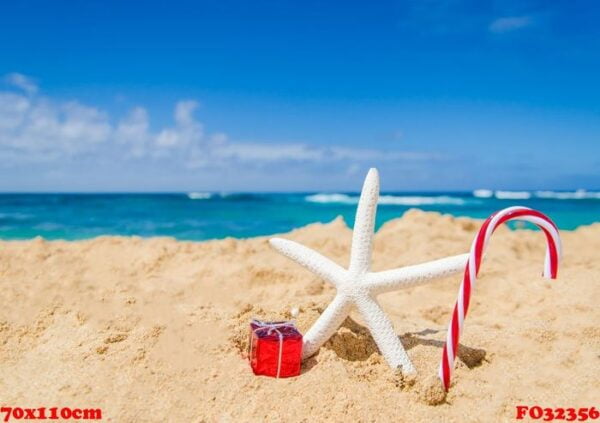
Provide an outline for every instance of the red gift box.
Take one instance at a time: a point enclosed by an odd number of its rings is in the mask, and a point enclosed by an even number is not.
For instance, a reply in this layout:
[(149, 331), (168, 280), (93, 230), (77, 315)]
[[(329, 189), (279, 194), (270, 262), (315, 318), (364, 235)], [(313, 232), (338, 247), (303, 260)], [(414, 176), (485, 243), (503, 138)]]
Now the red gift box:
[(278, 322), (265, 322), (255, 319), (250, 322), (250, 330), (249, 359), (254, 374), (282, 378), (296, 376), (300, 374), (302, 354), (302, 335), (295, 326), (293, 322), (284, 321)]

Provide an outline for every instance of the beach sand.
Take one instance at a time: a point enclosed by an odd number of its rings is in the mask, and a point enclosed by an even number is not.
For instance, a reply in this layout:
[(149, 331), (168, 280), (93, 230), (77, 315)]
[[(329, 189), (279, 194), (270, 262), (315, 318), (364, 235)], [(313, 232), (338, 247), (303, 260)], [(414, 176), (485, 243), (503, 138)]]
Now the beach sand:
[[(542, 279), (545, 240), (539, 232), (499, 229), (493, 237), (474, 292), (451, 390), (442, 404), (430, 405), (436, 397), (435, 382), (445, 331), (463, 274), (458, 274), (426, 285), (379, 296), (418, 371), (416, 378), (404, 378), (388, 369), (356, 312), (316, 356), (305, 362), (300, 377), (279, 380), (254, 376), (244, 356), (249, 318), (287, 318), (292, 308), (299, 307), (298, 326), (304, 333), (335, 294), (332, 287), (270, 248), (267, 237), (244, 240), (227, 239), (202, 243), (180, 242), (166, 238), (105, 237), (75, 242), (36, 240), (0, 242), (0, 401), (2, 406), (101, 408), (104, 421), (124, 422), (357, 421), (449, 421), (514, 421), (517, 405), (552, 407), (600, 407), (600, 223), (562, 234), (565, 252), (557, 281)], [(413, 210), (386, 224), (376, 234), (372, 270), (382, 270), (466, 252), (481, 222)], [(351, 232), (341, 218), (327, 224), (314, 224), (283, 235), (318, 250), (344, 266), (348, 263)]]

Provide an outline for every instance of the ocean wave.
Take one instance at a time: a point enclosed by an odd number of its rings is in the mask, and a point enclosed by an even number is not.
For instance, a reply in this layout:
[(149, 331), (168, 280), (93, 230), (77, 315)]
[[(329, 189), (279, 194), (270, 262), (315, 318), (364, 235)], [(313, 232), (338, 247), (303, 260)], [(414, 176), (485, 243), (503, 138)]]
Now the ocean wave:
[(335, 203), (350, 204), (354, 204), (358, 203), (358, 197), (352, 197), (348, 195), (344, 194), (335, 193), (329, 194), (322, 193), (306, 196), (305, 199), (307, 202), (320, 203)]
[(229, 192), (191, 192), (187, 194), (188, 198), (192, 200), (206, 200), (228, 202), (253, 201), (253, 202), (260, 201), (270, 198), (270, 196), (259, 193), (230, 192)]
[(219, 198), (225, 201), (264, 201), (266, 197), (262, 194), (257, 193), (229, 192), (222, 192), (218, 194)]
[(67, 227), (63, 224), (54, 222), (41, 222), (33, 226), (33, 229), (44, 231), (53, 231), (60, 230), (65, 228)]
[(549, 199), (565, 200), (596, 199), (600, 199), (600, 192), (589, 192), (583, 189), (580, 189), (572, 192), (556, 191), (536, 191), (535, 194), (536, 198)]
[(491, 198), (494, 194), (495, 193), (491, 190), (487, 189), (478, 189), (473, 191), (473, 196), (479, 198)]
[[(418, 206), (429, 205), (463, 205), (466, 200), (445, 195), (439, 196), (409, 196), (387, 195), (381, 195), (377, 204), (386, 205)], [(359, 196), (351, 196), (346, 194), (336, 193), (327, 194), (322, 193), (306, 196), (305, 200), (309, 202), (320, 203), (358, 204)]]
[(429, 205), (441, 205), (445, 204), (450, 205), (464, 205), (465, 199), (448, 196), (398, 196), (384, 195), (379, 198), (379, 204), (402, 205), (410, 206)]
[(204, 200), (209, 199), (212, 197), (212, 193), (206, 192), (191, 192), (187, 194), (188, 198), (192, 200)]
[(494, 195), (498, 199), (521, 200), (530, 199), (531, 197), (531, 193), (527, 191), (495, 191)]
[(533, 198), (544, 199), (567, 200), (585, 200), (596, 199), (600, 200), (600, 192), (594, 191), (588, 191), (584, 189), (580, 189), (575, 191), (563, 191), (539, 190), (534, 192), (528, 191), (514, 191), (500, 190), (494, 191), (487, 189), (477, 189), (472, 192), (473, 197), (478, 198), (489, 198), (494, 197), (501, 200), (525, 200)]
[(17, 220), (19, 221), (24, 220), (28, 220), (34, 217), (33, 215), (24, 213), (14, 212), (12, 213), (0, 213), (0, 220)]

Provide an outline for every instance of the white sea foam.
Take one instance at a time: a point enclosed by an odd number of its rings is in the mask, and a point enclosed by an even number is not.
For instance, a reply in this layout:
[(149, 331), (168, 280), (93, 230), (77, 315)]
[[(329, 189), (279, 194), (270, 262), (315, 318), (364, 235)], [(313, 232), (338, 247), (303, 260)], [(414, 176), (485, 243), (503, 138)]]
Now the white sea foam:
[(532, 198), (531, 197), (531, 193), (527, 191), (495, 191), (494, 195), (498, 199), (523, 200)]
[(311, 195), (305, 197), (305, 200), (309, 202), (320, 203), (333, 203), (352, 204), (356, 204), (358, 201), (358, 197), (352, 197), (346, 194), (334, 193), (329, 194), (323, 193)]
[[(378, 203), (384, 205), (398, 205), (411, 206), (434, 205), (441, 205), (445, 204), (452, 205), (462, 205), (466, 202), (463, 199), (449, 196), (408, 196), (386, 195), (381, 195), (379, 199)], [(346, 194), (334, 193), (329, 194), (322, 193), (306, 196), (305, 198), (307, 202), (324, 203), (353, 204), (358, 204), (359, 196), (350, 196)]]
[(212, 197), (212, 193), (204, 192), (192, 192), (187, 194), (189, 199), (194, 200), (202, 200), (209, 199)]
[(600, 192), (589, 192), (583, 189), (580, 189), (572, 192), (550, 191), (536, 191), (534, 195), (538, 198), (549, 199), (568, 200), (589, 199), (600, 199)]
[(463, 199), (449, 196), (400, 196), (384, 195), (379, 198), (379, 204), (402, 205), (410, 206), (429, 205), (440, 205), (444, 204), (453, 205), (462, 205), (466, 202)]
[(479, 198), (491, 198), (494, 194), (495, 193), (491, 190), (487, 189), (478, 189), (473, 191), (473, 196)]

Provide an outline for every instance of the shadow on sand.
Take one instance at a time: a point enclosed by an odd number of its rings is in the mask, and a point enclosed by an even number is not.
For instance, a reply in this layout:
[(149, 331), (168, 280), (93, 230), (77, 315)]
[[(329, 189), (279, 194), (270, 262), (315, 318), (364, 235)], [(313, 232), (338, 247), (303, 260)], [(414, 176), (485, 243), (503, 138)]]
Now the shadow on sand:
[[(337, 356), (348, 361), (365, 361), (373, 354), (379, 351), (370, 333), (366, 327), (359, 324), (350, 317), (347, 317), (341, 327), (348, 330), (339, 331), (322, 347), (334, 351)], [(432, 346), (440, 349), (440, 355), (445, 343), (439, 340), (431, 339), (428, 336), (436, 334), (442, 331), (428, 328), (418, 332), (408, 332), (398, 337), (407, 351), (419, 345), (428, 346)], [(481, 365), (486, 356), (486, 351), (483, 349), (474, 348), (459, 344), (457, 358), (464, 363), (468, 368), (473, 368)], [(302, 368), (302, 373), (310, 371), (318, 362), (318, 352), (315, 356), (311, 357), (304, 362)]]

